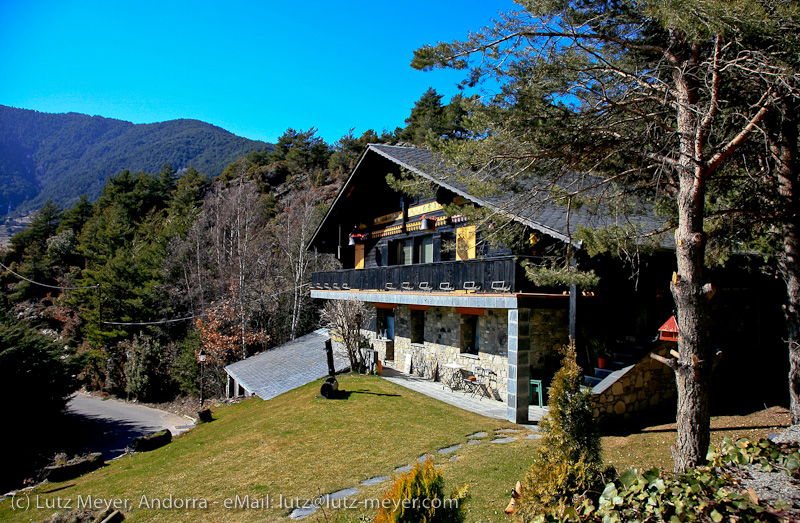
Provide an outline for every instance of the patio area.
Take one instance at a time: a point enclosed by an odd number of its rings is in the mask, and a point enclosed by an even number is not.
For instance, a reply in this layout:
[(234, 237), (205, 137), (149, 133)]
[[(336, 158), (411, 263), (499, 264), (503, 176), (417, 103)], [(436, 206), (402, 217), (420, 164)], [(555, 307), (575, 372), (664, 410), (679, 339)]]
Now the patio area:
[[(384, 364), (381, 376), (387, 380), (430, 397), (450, 404), (462, 409), (493, 418), (507, 420), (507, 405), (503, 402), (491, 398), (474, 396), (459, 390), (452, 391), (440, 382), (436, 382), (420, 377), (406, 374)], [(529, 428), (536, 428), (538, 422), (547, 411), (547, 407), (529, 406), (529, 424), (523, 425)]]

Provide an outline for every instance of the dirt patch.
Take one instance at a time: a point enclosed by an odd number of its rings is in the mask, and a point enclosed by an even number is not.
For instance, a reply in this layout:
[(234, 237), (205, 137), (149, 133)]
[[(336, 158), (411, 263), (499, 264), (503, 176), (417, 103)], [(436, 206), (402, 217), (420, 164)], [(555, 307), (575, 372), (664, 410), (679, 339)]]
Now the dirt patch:
[[(659, 467), (670, 471), (673, 467), (672, 457), (670, 447), (675, 443), (677, 434), (675, 423), (650, 426), (624, 436), (608, 436), (602, 438), (603, 456), (607, 463), (621, 470), (632, 467), (641, 468)], [(745, 415), (723, 416), (713, 417), (711, 421), (711, 444), (720, 443), (725, 436), (734, 439), (744, 437), (754, 441), (767, 437), (771, 433), (780, 433), (791, 425), (791, 416), (788, 410), (782, 407), (772, 407)]]

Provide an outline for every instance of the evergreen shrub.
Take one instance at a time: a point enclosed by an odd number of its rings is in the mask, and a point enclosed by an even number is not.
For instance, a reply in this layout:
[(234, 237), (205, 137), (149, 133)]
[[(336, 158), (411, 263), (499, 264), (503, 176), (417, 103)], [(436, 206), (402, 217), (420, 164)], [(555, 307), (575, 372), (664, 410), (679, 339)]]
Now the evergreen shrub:
[(517, 521), (532, 521), (536, 515), (548, 509), (567, 506), (588, 491), (603, 492), (601, 449), (600, 438), (593, 415), (590, 391), (582, 386), (582, 371), (576, 360), (575, 345), (571, 344), (560, 349), (563, 355), (562, 365), (553, 378), (548, 403), (549, 412), (540, 422), (539, 427), (542, 434), (541, 445), (537, 451), (533, 462), (521, 484), (520, 498), (516, 502), (515, 517)]
[(376, 518), (374, 523), (460, 523), (464, 521), (465, 515), (464, 506), (466, 499), (466, 486), (454, 492), (449, 498), (445, 497), (443, 476), (435, 467), (432, 459), (427, 458), (423, 464), (417, 463), (413, 469), (397, 478), (390, 489), (384, 495)]

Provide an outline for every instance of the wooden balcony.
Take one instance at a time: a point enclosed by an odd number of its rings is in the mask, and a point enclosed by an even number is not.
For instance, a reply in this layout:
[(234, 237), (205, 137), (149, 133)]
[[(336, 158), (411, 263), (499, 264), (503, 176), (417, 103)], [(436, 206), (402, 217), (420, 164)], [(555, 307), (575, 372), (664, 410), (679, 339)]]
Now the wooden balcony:
[(323, 290), (370, 290), (400, 292), (437, 292), (472, 291), (484, 293), (505, 293), (524, 292), (521, 286), (529, 287), (530, 283), (524, 276), (523, 270), (512, 256), (500, 258), (442, 262), (332, 271), (316, 272), (312, 274), (312, 289)]

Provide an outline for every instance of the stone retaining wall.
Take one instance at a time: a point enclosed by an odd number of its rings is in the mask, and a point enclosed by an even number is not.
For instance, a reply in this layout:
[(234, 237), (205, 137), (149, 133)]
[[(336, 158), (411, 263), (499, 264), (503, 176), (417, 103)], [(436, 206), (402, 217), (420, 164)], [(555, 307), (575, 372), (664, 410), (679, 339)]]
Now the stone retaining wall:
[[(602, 422), (615, 418), (628, 419), (636, 414), (675, 404), (676, 396), (676, 389), (674, 373), (670, 368), (647, 355), (637, 363), (624, 371), (618, 371), (593, 388), (592, 400), (595, 418)], [(652, 352), (669, 358), (669, 350), (676, 348), (673, 342), (665, 342)]]

